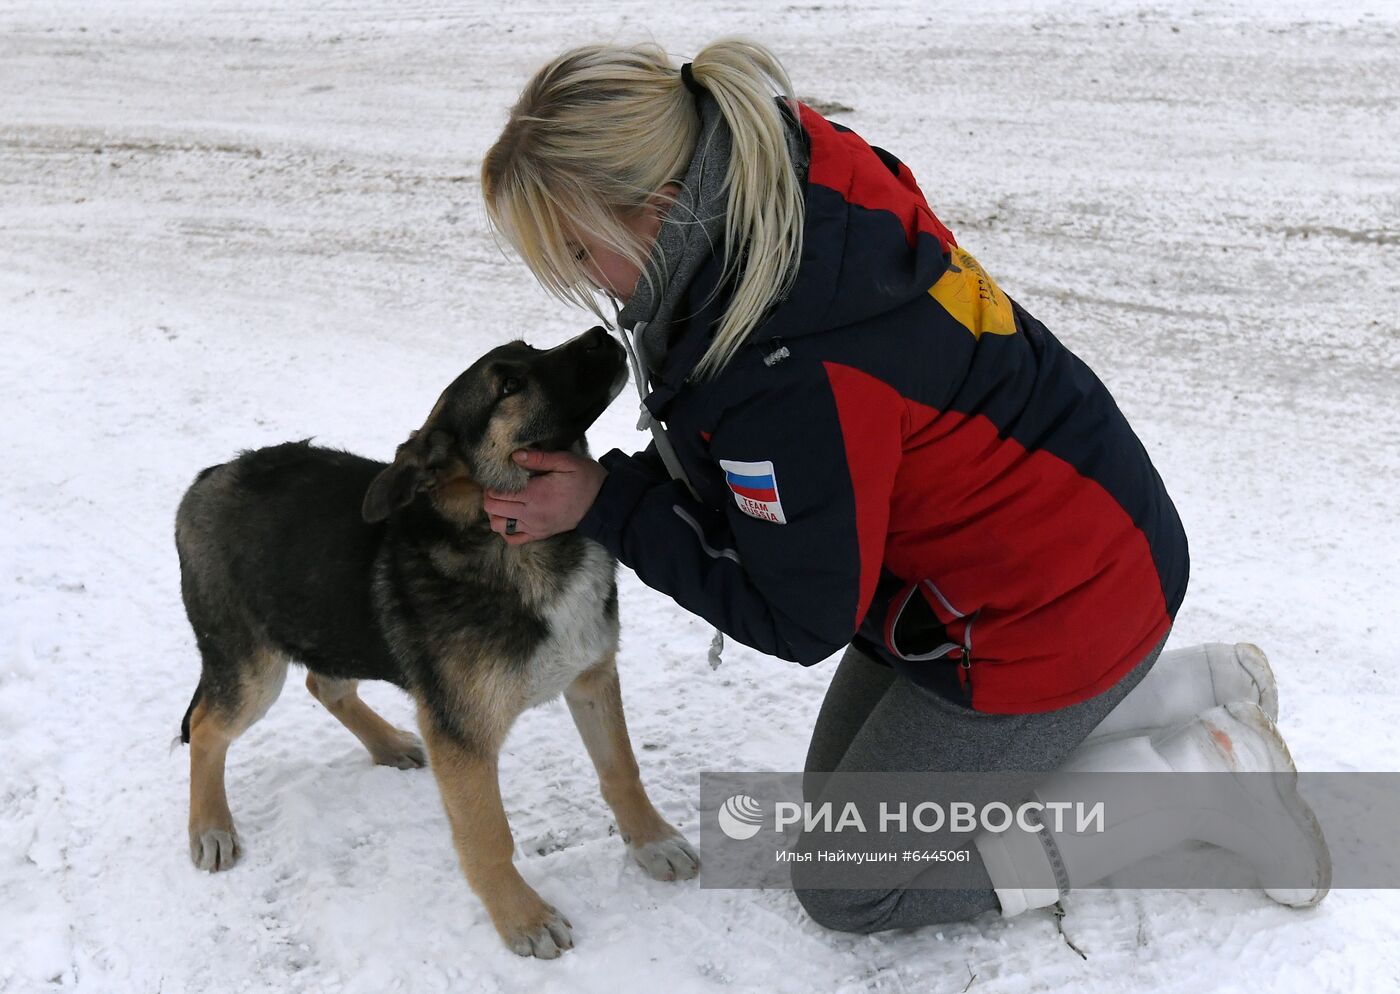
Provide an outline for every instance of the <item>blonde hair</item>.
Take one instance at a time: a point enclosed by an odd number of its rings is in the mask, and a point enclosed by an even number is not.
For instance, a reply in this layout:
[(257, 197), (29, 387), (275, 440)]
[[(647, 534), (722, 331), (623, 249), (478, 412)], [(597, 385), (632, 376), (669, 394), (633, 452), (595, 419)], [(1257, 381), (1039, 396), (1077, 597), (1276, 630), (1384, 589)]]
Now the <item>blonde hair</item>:
[[(665, 52), (654, 44), (632, 46), (592, 45), (568, 51), (542, 68), (525, 87), (503, 131), (483, 161), (481, 179), (488, 218), (551, 294), (600, 314), (594, 288), (568, 244), (573, 232), (588, 232), (633, 263), (649, 279), (648, 250), (623, 222), (654, 198), (666, 199), (661, 187), (683, 181), (700, 136), (700, 121), (692, 94)], [(725, 276), (737, 279), (714, 340), (696, 368), (700, 377), (719, 372), (792, 282), (802, 247), (803, 192), (791, 160), (776, 92), (791, 101), (791, 84), (776, 57), (763, 46), (738, 39), (722, 39), (703, 48), (690, 64), (694, 79), (714, 97), (731, 133), (732, 151), (725, 181), (727, 192)]]

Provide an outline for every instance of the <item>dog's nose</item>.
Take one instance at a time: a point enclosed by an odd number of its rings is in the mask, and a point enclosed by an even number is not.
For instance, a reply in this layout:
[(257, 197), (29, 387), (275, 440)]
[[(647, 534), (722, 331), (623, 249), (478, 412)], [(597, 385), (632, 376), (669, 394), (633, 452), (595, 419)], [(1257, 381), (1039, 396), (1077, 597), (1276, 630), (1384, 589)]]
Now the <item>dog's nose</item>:
[(585, 350), (590, 351), (596, 351), (602, 348), (606, 345), (608, 337), (606, 330), (601, 326), (595, 326), (584, 333), (582, 337)]

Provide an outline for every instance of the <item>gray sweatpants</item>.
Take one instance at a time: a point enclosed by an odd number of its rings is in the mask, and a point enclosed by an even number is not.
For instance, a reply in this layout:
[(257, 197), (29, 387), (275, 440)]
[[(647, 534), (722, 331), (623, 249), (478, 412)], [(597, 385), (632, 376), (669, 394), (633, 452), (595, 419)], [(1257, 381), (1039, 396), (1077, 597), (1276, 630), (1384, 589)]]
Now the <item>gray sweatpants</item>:
[[(821, 773), (914, 772), (997, 773), (988, 795), (970, 798), (980, 805), (996, 799), (1012, 806), (1024, 801), (1046, 776), (1057, 769), (1088, 735), (1150, 670), (1166, 639), (1110, 689), (1081, 703), (1048, 712), (1007, 715), (979, 712), (917, 685), (852, 647), (846, 651), (827, 690), (810, 743), (805, 769), (812, 791), (821, 792)], [(959, 880), (976, 880), (974, 887), (956, 889), (919, 886), (896, 888), (852, 889), (804, 887), (800, 872), (793, 875), (798, 900), (816, 922), (832, 929), (862, 933), (964, 920), (1000, 907), (975, 846), (963, 839), (972, 858), (958, 868)], [(932, 864), (925, 874), (947, 872)]]

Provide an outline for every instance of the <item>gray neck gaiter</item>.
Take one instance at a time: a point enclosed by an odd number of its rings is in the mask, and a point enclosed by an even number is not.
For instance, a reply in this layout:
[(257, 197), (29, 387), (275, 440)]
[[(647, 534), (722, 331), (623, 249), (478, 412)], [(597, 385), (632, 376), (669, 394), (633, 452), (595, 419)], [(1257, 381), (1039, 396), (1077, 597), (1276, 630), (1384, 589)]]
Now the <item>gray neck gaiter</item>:
[[(726, 179), (732, 147), (730, 130), (716, 102), (708, 93), (696, 98), (702, 124), (695, 151), (674, 204), (663, 220), (646, 271), (626, 306), (620, 312), (620, 323), (629, 330), (645, 323), (636, 343), (639, 359), (650, 375), (658, 376), (667, 349), (676, 309), (696, 273), (709, 257), (723, 246), (728, 198)], [(800, 176), (805, 174), (807, 156), (805, 145), (795, 128), (788, 127), (789, 150)]]

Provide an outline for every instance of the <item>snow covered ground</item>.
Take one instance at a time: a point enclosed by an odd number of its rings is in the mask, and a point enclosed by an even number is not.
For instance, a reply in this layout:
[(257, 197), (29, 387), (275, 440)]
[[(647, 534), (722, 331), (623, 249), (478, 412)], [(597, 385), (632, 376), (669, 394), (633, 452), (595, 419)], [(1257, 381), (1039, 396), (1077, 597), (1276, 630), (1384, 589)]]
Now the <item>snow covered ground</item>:
[[(1073, 954), (1045, 914), (857, 938), (811, 924), (789, 892), (720, 891), (651, 881), (626, 860), (565, 707), (551, 704), (521, 719), (501, 763), (521, 871), (574, 921), (578, 948), (552, 963), (509, 955), (459, 875), (432, 776), (380, 768), (291, 678), (279, 704), (230, 752), (229, 795), (248, 852), (235, 871), (210, 877), (191, 868), (185, 845), (187, 753), (170, 747), (199, 666), (179, 600), (171, 518), (194, 472), (245, 447), (307, 436), (383, 458), (422, 420), (442, 385), (490, 345), (523, 334), (538, 344), (560, 340), (590, 323), (550, 301), (487, 234), (476, 179), (480, 160), (529, 72), (557, 51), (582, 40), (655, 38), (682, 56), (721, 33), (748, 32), (778, 50), (803, 97), (848, 105), (836, 117), (908, 161), (941, 216), (1005, 287), (1100, 371), (1153, 454), (1193, 539), (1194, 577), (1172, 644), (1247, 638), (1267, 647), (1282, 682), (1282, 725), (1301, 767), (1318, 770), (1400, 770), (1400, 7), (1393, 0), (1212, 2), (772, 3), (448, 3), (359, 0), (177, 4), (10, 0), (0, 5), (0, 507), (0, 991), (13, 992), (723, 991), (1381, 991), (1400, 985), (1400, 894), (1338, 891), (1308, 914), (1273, 906), (1259, 892), (1095, 892), (1073, 896), (1065, 928), (1088, 959)], [(699, 770), (797, 770), (832, 666), (804, 669), (733, 646), (717, 673), (705, 666), (707, 628), (623, 574), (623, 689), (645, 779), (661, 810), (695, 838)], [(632, 404), (619, 401), (593, 432), (594, 450), (637, 444)], [(367, 687), (366, 698), (398, 724), (412, 722), (407, 700), (391, 687)]]

